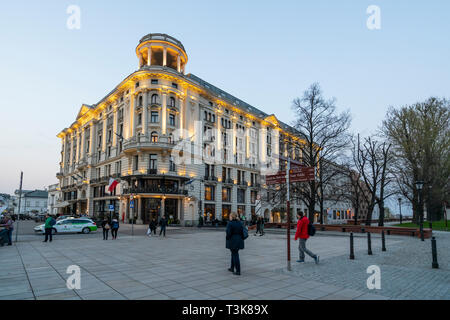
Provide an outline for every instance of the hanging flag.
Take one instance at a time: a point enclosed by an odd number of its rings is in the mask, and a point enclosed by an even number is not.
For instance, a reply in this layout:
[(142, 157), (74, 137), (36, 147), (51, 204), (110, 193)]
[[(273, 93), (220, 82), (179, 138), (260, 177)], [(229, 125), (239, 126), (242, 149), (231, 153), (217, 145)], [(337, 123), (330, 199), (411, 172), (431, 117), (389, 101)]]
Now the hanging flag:
[(114, 190), (118, 183), (118, 181), (112, 178), (111, 177), (109, 181), (108, 192), (112, 193), (113, 189)]

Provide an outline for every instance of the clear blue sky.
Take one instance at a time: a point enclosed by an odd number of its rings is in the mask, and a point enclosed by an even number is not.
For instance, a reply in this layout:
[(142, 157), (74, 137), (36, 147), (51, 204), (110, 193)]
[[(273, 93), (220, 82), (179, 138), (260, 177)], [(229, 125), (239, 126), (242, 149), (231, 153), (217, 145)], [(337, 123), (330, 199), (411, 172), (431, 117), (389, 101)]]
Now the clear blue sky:
[[(336, 97), (340, 109), (350, 109), (353, 116), (352, 131), (368, 134), (378, 128), (389, 105), (399, 106), (422, 100), (432, 95), (449, 97), (450, 53), (450, 1), (362, 0), (320, 1), (233, 1), (99, 1), (24, 1), (2, 1), (0, 15), (0, 92), (1, 146), (0, 171), (0, 192), (12, 193), (18, 187), (20, 170), (24, 170), (24, 189), (40, 188), (57, 182), (60, 143), (55, 134), (72, 123), (82, 103), (95, 104), (138, 66), (134, 50), (140, 38), (147, 33), (160, 32), (172, 35), (183, 43), (189, 56), (187, 70), (268, 113), (275, 113), (279, 119), (289, 123), (292, 119), (291, 102), (313, 82), (319, 81), (327, 97)], [(71, 3), (81, 7), (81, 30), (70, 30), (66, 28), (67, 8)], [(366, 28), (367, 8), (371, 4), (381, 7), (381, 30), (371, 31)]]

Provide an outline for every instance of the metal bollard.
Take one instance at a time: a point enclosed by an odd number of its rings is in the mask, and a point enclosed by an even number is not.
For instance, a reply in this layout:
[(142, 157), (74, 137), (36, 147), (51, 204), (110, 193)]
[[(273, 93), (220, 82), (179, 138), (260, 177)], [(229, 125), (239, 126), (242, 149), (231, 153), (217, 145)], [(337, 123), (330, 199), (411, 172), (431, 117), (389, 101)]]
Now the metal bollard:
[(372, 255), (371, 240), (371, 236), (370, 232), (367, 233), (368, 239), (367, 237), (368, 241), (368, 255)]
[(355, 259), (354, 252), (354, 244), (353, 233), (350, 233), (350, 259), (353, 260)]
[(433, 260), (432, 264), (432, 268), (436, 269), (440, 268), (439, 267), (437, 259), (437, 254), (436, 241), (435, 237), (432, 237), (431, 244), (432, 242), (432, 260)]
[(385, 240), (385, 234), (383, 229), (382, 231), (382, 251), (386, 251)]

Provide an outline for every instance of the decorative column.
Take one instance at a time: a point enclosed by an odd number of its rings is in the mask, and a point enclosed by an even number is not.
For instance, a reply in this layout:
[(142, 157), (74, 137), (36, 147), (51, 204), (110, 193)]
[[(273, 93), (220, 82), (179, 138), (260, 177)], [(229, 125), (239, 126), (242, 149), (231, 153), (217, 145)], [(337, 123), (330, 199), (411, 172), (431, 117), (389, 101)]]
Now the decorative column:
[(167, 91), (163, 91), (162, 94), (162, 111), (161, 109), (162, 115), (162, 134), (164, 135), (166, 134), (167, 120)]
[(177, 71), (181, 73), (181, 59), (179, 54), (177, 57)]
[(141, 68), (143, 64), (143, 59), (142, 54), (140, 51), (138, 56), (139, 58), (139, 68)]
[(135, 115), (135, 98), (134, 93), (132, 93), (130, 98), (129, 113), (129, 137), (133, 137), (135, 133), (135, 125), (134, 121)]
[(147, 66), (151, 66), (151, 59), (152, 55), (151, 46), (148, 46), (148, 57)]
[(163, 48), (163, 66), (166, 66), (167, 64), (167, 48), (165, 45)]
[(116, 147), (117, 145), (117, 137), (116, 133), (117, 133), (118, 122), (118, 118), (117, 111), (118, 105), (115, 105), (113, 109), (113, 147)]
[(180, 110), (179, 121), (179, 138), (182, 139), (183, 139), (184, 121), (185, 109), (186, 97), (184, 96), (180, 96), (179, 101)]
[(81, 133), (80, 150), (80, 155), (81, 159), (85, 160), (85, 127), (83, 127)]
[(147, 135), (148, 121), (148, 93), (146, 89), (143, 93), (143, 113), (142, 128), (142, 132), (145, 137)]
[(245, 139), (246, 159), (249, 159), (250, 157), (250, 124), (248, 123), (246, 123), (245, 134)]
[(165, 217), (165, 197), (162, 197), (161, 202), (161, 213), (160, 217), (161, 219), (164, 215)]
[(102, 133), (103, 131), (102, 140), (102, 152), (105, 152), (106, 148), (106, 144), (107, 128), (107, 117), (106, 112), (103, 116), (103, 128)]
[(95, 123), (93, 120), (90, 124), (90, 138), (89, 153), (92, 157), (94, 152), (95, 136)]
[(142, 215), (143, 212), (142, 207), (142, 199), (140, 196), (138, 199), (138, 216), (136, 222), (138, 224), (143, 224)]

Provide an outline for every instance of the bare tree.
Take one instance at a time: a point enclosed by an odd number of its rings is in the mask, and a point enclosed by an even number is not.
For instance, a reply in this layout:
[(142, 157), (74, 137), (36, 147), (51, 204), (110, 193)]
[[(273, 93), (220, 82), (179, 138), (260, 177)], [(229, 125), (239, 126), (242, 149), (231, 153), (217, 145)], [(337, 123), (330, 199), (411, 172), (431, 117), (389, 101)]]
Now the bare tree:
[(392, 180), (388, 175), (388, 167), (391, 161), (390, 151), (391, 145), (385, 142), (381, 142), (371, 137), (364, 138), (362, 145), (358, 134), (357, 140), (353, 142), (353, 161), (357, 171), (364, 183), (365, 188), (367, 188), (367, 193), (362, 190), (361, 194), (368, 205), (368, 212), (366, 220), (366, 225), (370, 225), (372, 220), (372, 214), (375, 207), (378, 203), (380, 210), (380, 215), (379, 224), (381, 227), (384, 223), (384, 200), (392, 194), (385, 194), (386, 187), (390, 184)]
[[(305, 142), (303, 150), (302, 161), (305, 166), (318, 168), (326, 172), (327, 163), (321, 160), (335, 160), (340, 154), (349, 144), (349, 138), (347, 131), (351, 122), (351, 117), (348, 111), (337, 114), (335, 102), (335, 99), (326, 100), (323, 96), (321, 89), (318, 83), (314, 83), (306, 90), (301, 98), (296, 98), (293, 102), (293, 108), (295, 112), (295, 119), (294, 126), (302, 135)], [(303, 187), (298, 189), (300, 198), (308, 208), (309, 218), (313, 220), (317, 201), (319, 198), (320, 191), (329, 180), (324, 178), (320, 179), (321, 172), (319, 170), (319, 181), (314, 181), (303, 183)], [(321, 207), (321, 221), (322, 219), (323, 209)], [(320, 166), (321, 161), (323, 167)]]

